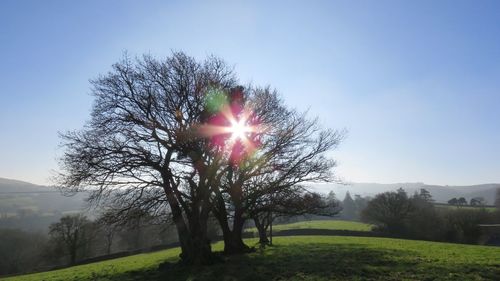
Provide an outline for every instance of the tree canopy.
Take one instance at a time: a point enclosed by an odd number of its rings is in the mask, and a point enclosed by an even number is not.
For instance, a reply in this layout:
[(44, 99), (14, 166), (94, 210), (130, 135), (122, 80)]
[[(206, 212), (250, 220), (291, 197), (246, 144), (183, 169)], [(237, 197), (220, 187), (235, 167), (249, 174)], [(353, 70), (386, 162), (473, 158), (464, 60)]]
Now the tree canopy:
[(182, 251), (181, 257), (184, 262), (191, 264), (209, 263), (212, 259), (210, 243), (207, 237), (207, 221), (210, 213), (214, 214), (223, 229), (226, 253), (238, 253), (248, 249), (240, 237), (244, 222), (270, 202), (276, 203), (306, 191), (301, 184), (307, 182), (330, 181), (334, 179), (332, 169), (336, 163), (326, 154), (339, 145), (343, 132), (322, 129), (316, 119), (309, 119), (306, 114), (287, 108), (275, 90), (268, 87), (240, 86), (233, 70), (218, 58), (212, 56), (200, 62), (178, 51), (163, 61), (147, 56), (134, 60), (125, 57), (121, 62), (115, 64), (111, 72), (92, 80), (94, 100), (90, 120), (83, 129), (62, 134), (65, 150), (61, 163), (60, 185), (65, 192), (90, 190), (90, 204), (112, 206), (118, 214), (140, 209), (171, 219), (177, 228)]

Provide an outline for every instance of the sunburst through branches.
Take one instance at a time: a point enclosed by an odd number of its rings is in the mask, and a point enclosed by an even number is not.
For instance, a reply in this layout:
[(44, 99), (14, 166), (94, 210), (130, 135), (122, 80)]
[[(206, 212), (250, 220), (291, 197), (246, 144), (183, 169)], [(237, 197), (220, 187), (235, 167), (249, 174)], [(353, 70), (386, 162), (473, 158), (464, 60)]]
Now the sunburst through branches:
[(230, 163), (237, 165), (244, 159), (255, 153), (260, 144), (259, 137), (264, 130), (253, 110), (246, 105), (244, 95), (242, 88), (237, 88), (228, 92), (218, 89), (212, 89), (207, 92), (206, 97), (205, 109), (209, 115), (205, 123), (199, 126), (199, 132), (202, 137), (206, 137), (210, 139), (210, 144), (214, 147), (221, 153), (228, 156)]

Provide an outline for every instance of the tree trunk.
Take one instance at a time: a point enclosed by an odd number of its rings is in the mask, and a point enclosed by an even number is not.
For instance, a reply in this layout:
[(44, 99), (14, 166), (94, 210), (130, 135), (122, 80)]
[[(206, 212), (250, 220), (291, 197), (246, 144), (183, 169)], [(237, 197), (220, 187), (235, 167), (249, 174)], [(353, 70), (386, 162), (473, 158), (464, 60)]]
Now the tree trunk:
[(268, 222), (269, 224), (269, 230), (270, 228), (269, 234), (270, 238), (269, 245), (273, 246), (273, 231), (272, 227), (273, 221), (272, 214), (270, 211), (269, 216)]
[(181, 252), (180, 256), (182, 264), (191, 265), (199, 265), (212, 264), (214, 261), (214, 256), (211, 249), (211, 245), (206, 232), (203, 228), (203, 222), (201, 225), (199, 219), (195, 218), (190, 218), (190, 228), (188, 229), (187, 225), (181, 215), (181, 219), (173, 219), (176, 223), (178, 235), (181, 247)]
[(71, 243), (69, 246), (70, 261), (70, 265), (74, 265), (76, 262), (77, 247), (76, 243), (72, 242)]
[(188, 219), (189, 227), (184, 218), (181, 208), (170, 187), (164, 187), (165, 193), (171, 209), (173, 220), (176, 226), (181, 249), (180, 262), (187, 265), (202, 264), (209, 264), (213, 262), (213, 255), (211, 250), (210, 241), (208, 241), (206, 234), (206, 226), (203, 232), (203, 226), (199, 217), (191, 215)]
[(78, 234), (78, 230), (77, 228), (71, 236), (69, 241), (69, 245), (70, 263), (72, 265), (76, 263), (77, 254), (78, 248), (79, 239)]
[(233, 229), (230, 229), (228, 219), (227, 213), (224, 206), (223, 208), (219, 205), (218, 209), (215, 211), (213, 213), (219, 223), (223, 233), (224, 245), (224, 253), (229, 255), (236, 254), (240, 254), (245, 253), (250, 251), (250, 247), (245, 244), (242, 239), (242, 232), (244, 224), (244, 219), (235, 212), (235, 220), (233, 223)]
[(269, 240), (267, 236), (267, 230), (265, 226), (264, 227), (264, 222), (259, 221), (258, 217), (254, 217), (254, 222), (256, 227), (258, 231), (259, 237), (259, 242), (261, 245), (265, 245), (269, 244)]
[(245, 221), (243, 214), (243, 210), (240, 208), (236, 208), (234, 215), (233, 222), (233, 228), (230, 234), (227, 245), (225, 244), (224, 252), (227, 254), (239, 254), (246, 253), (250, 251), (250, 247), (243, 243), (242, 234)]
[(114, 229), (111, 229), (106, 235), (106, 254), (109, 255), (111, 254), (112, 245), (113, 243), (114, 233)]
[(76, 263), (76, 251), (71, 251), (70, 256), (70, 264), (72, 265)]
[(207, 234), (207, 225), (209, 214), (210, 206), (207, 198), (199, 201), (193, 202), (192, 209), (196, 211), (192, 212), (188, 218), (190, 229), (191, 246), (189, 259), (191, 264), (198, 265), (214, 264), (214, 256), (211, 249), (211, 244)]

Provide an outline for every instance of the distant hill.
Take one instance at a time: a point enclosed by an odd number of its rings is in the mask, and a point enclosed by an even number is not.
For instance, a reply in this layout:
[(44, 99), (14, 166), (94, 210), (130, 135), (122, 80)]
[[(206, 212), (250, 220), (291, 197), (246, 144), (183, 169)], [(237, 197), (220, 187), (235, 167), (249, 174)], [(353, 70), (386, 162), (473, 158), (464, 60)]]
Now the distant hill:
[(0, 178), (0, 192), (4, 193), (7, 192), (34, 192), (47, 191), (51, 191), (54, 189), (49, 188), (49, 187), (37, 185), (30, 183), (22, 181), (10, 179), (2, 178)]
[(34, 229), (44, 230), (51, 223), (57, 221), (60, 217), (66, 213), (80, 212), (84, 207), (85, 194), (78, 194), (68, 197), (62, 195), (56, 188), (38, 185), (16, 180), (0, 178), (0, 228), (11, 228)]
[(56, 189), (52, 187), (37, 185), (22, 181), (2, 178), (0, 178), (0, 209), (11, 211), (31, 207), (34, 211), (41, 212), (52, 212), (56, 211), (61, 212), (78, 210), (82, 208), (84, 202), (85, 194), (78, 194), (74, 196), (64, 196)]
[(500, 184), (495, 183), (489, 184), (484, 184), (465, 186), (452, 186), (428, 185), (424, 183), (395, 183), (391, 184), (369, 183), (350, 183), (346, 184), (312, 184), (313, 189), (322, 192), (327, 192), (332, 191), (336, 194), (338, 198), (343, 199), (348, 190), (352, 196), (356, 194), (364, 196), (373, 196), (379, 193), (389, 191), (394, 191), (401, 187), (410, 195), (422, 188), (424, 188), (428, 190), (436, 201), (444, 203), (450, 199), (456, 197), (465, 197), (468, 201), (474, 197), (484, 197), (488, 204), (493, 204), (495, 199), (496, 189), (500, 188)]

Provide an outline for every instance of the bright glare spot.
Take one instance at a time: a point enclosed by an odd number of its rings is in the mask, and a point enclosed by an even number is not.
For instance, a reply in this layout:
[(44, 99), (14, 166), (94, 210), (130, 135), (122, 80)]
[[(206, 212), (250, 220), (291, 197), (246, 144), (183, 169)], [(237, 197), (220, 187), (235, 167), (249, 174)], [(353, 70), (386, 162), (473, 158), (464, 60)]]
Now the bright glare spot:
[(240, 121), (233, 120), (235, 121), (231, 121), (231, 127), (230, 125), (229, 130), (231, 133), (231, 139), (233, 140), (242, 139), (246, 138), (247, 133), (251, 131), (251, 128), (245, 124), (245, 120), (238, 120)]

